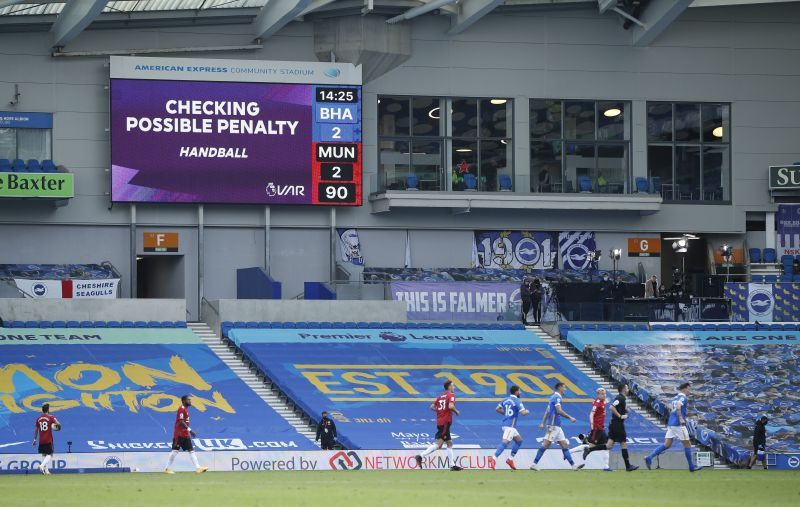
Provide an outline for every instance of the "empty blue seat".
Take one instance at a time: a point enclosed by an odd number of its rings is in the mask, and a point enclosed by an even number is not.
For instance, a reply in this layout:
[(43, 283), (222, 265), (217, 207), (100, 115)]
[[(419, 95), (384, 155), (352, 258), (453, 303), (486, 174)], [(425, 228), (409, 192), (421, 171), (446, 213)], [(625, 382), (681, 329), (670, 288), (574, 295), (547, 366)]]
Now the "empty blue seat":
[(272, 328), (275, 329), (282, 329), (285, 327), (285, 323), (283, 322), (272, 322)]
[(297, 325), (298, 328), (315, 329), (320, 329), (321, 327), (320, 323), (318, 322), (298, 322)]
[(638, 193), (649, 193), (649, 183), (647, 179), (643, 177), (636, 177), (635, 180), (636, 188)]
[(42, 161), (42, 171), (48, 173), (54, 173), (58, 172), (56, 165), (54, 164), (52, 160), (46, 159)]
[(784, 323), (784, 331), (797, 331), (798, 329), (798, 325), (795, 323)]
[(417, 190), (417, 188), (419, 181), (418, 177), (414, 174), (410, 173), (406, 175), (406, 184), (407, 190)]
[(283, 325), (284, 328), (291, 329), (298, 328), (297, 323), (293, 322), (284, 322)]
[(83, 328), (93, 328), (94, 326), (94, 325), (93, 321), (81, 321), (80, 323), (80, 327)]
[(748, 253), (750, 260), (751, 263), (760, 263), (762, 258), (761, 254), (761, 250), (757, 248), (749, 248)]
[(39, 324), (39, 328), (51, 328), (52, 326), (52, 322), (50, 321), (40, 321)]
[(780, 275), (780, 282), (787, 283), (789, 283), (793, 281), (793, 275), (788, 273), (787, 273)]
[(330, 327), (333, 329), (343, 329), (347, 327), (347, 322), (335, 321), (333, 322), (332, 322)]
[(122, 326), (120, 322), (118, 321), (108, 321), (107, 323), (107, 327), (110, 328), (121, 328)]
[(174, 323), (176, 328), (186, 328), (188, 327), (186, 321), (175, 321)]
[(23, 160), (18, 159), (14, 159), (12, 163), (12, 170), (15, 172), (27, 172), (27, 169), (25, 164)]
[(731, 324), (729, 323), (717, 323), (717, 330), (720, 331), (730, 331), (731, 329)]
[(606, 331), (611, 330), (612, 325), (608, 324), (598, 324), (597, 323), (596, 328), (598, 331)]
[(325, 329), (329, 329), (333, 328), (333, 323), (329, 321), (322, 321), (324, 322), (320, 322), (320, 328)]
[(12, 167), (10, 161), (7, 159), (0, 159), (0, 172), (12, 172)]
[(80, 323), (78, 321), (70, 320), (72, 321), (67, 321), (66, 326), (68, 328), (76, 328), (80, 327)]
[(687, 324), (678, 324), (677, 329), (681, 331), (689, 331), (692, 329), (691, 325)]
[(148, 326), (146, 321), (135, 321), (134, 323), (134, 327), (137, 328), (147, 328)]
[(359, 326), (354, 322), (350, 321), (346, 322), (344, 322), (342, 327), (344, 328), (351, 329), (355, 329)]
[(768, 328), (770, 330), (776, 331), (780, 331), (784, 330), (784, 325), (780, 323), (772, 323), (774, 324), (770, 324)]
[(260, 321), (262, 322), (258, 322), (257, 328), (262, 329), (268, 329), (272, 327), (272, 323), (270, 322), (264, 321)]
[(622, 326), (618, 324), (612, 324), (610, 327), (610, 331), (622, 331)]
[(357, 323), (356, 327), (359, 329), (367, 329), (370, 327), (370, 323), (361, 321), (362, 322), (357, 322)]
[(124, 328), (133, 328), (135, 327), (133, 322), (131, 321), (122, 321), (122, 323), (121, 327)]
[(171, 321), (165, 321), (161, 322), (161, 327), (164, 328), (173, 328), (175, 327), (175, 323)]
[(702, 329), (706, 331), (714, 331), (718, 330), (717, 324), (710, 323), (708, 324), (704, 324), (702, 325)]
[(37, 172), (42, 172), (42, 168), (38, 160), (34, 159), (31, 159), (27, 161), (27, 165), (28, 171), (32, 173)]
[(664, 326), (664, 329), (670, 331), (674, 331), (679, 329), (679, 325), (673, 323), (669, 323)]
[(243, 321), (236, 321), (234, 322), (233, 323), (233, 327), (236, 328), (246, 328), (246, 323)]
[(647, 324), (641, 323), (636, 323), (638, 324), (634, 324), (634, 330), (639, 331), (646, 331), (649, 329), (648, 328)]
[(150, 328), (161, 328), (161, 322), (159, 321), (148, 321), (147, 323), (147, 327)]
[(731, 330), (735, 331), (739, 331), (744, 330), (744, 324), (740, 323), (732, 323), (731, 326)]
[(379, 329), (382, 327), (380, 322), (371, 322), (369, 323), (368, 324), (368, 328), (373, 329)]
[(14, 328), (24, 328), (25, 326), (25, 322), (23, 321), (19, 321), (15, 320), (11, 322), (11, 327)]
[(781, 259), (781, 263), (783, 266), (787, 266), (791, 267), (793, 265), (794, 257), (795, 256), (789, 255), (782, 255), (780, 259)]
[(235, 326), (234, 325), (233, 322), (229, 321), (222, 321), (221, 323), (221, 327), (227, 327), (231, 328)]
[(743, 325), (743, 330), (748, 331), (755, 331), (757, 330), (757, 326), (753, 323), (748, 323)]
[(250, 329), (254, 329), (258, 328), (258, 322), (254, 321), (249, 321), (245, 323), (245, 328)]
[(421, 327), (425, 327), (421, 324), (416, 322), (408, 322), (406, 325), (406, 329), (418, 329)]
[(690, 328), (694, 331), (701, 331), (704, 329), (704, 325), (703, 324), (695, 323), (696, 324), (691, 324)]
[(395, 323), (385, 321), (380, 323), (380, 328), (385, 329), (394, 329), (395, 327)]
[(776, 250), (773, 248), (765, 248), (763, 251), (763, 259), (765, 263), (775, 263), (777, 259), (775, 258), (777, 257)]
[(39, 321), (26, 321), (24, 327), (29, 328), (39, 328), (40, 326)]
[(635, 327), (631, 324), (626, 324), (622, 326), (622, 329), (625, 331), (634, 331), (635, 329)]

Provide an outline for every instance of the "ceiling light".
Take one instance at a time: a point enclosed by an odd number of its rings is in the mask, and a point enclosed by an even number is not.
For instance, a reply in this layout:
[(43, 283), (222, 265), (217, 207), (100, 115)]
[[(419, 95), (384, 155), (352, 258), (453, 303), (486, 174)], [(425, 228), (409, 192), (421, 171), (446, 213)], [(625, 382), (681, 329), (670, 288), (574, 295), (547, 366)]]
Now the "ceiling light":
[(501, 105), (507, 103), (507, 99), (491, 99), (490, 102), (491, 104), (496, 105)]
[(439, 113), (440, 107), (435, 107), (429, 111), (428, 116), (433, 119), (438, 119), (440, 118)]
[(501, 138), (500, 143), (506, 145), (508, 144), (507, 140), (503, 139), (502, 140)]
[(721, 138), (723, 137), (723, 128), (722, 126), (718, 126), (712, 130), (712, 134), (714, 137)]
[(619, 116), (622, 112), (619, 108), (611, 108), (604, 111), (604, 116), (611, 118), (611, 117), (615, 117)]
[(468, 148), (459, 148), (454, 151), (458, 152), (463, 153), (468, 153), (473, 151), (472, 149)]

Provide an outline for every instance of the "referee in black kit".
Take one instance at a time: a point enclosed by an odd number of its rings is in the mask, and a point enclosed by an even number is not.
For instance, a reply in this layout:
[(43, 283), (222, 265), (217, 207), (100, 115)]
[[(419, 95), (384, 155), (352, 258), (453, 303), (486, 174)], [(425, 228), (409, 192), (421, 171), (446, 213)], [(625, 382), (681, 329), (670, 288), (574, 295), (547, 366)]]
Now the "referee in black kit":
[(621, 452), (626, 467), (626, 471), (634, 471), (640, 467), (630, 465), (627, 441), (627, 436), (624, 422), (628, 416), (626, 404), (626, 396), (629, 392), (629, 388), (627, 384), (623, 383), (618, 386), (618, 394), (612, 403), (610, 409), (612, 415), (610, 425), (609, 423), (608, 441), (606, 445), (609, 452), (613, 449), (615, 442), (620, 442)]

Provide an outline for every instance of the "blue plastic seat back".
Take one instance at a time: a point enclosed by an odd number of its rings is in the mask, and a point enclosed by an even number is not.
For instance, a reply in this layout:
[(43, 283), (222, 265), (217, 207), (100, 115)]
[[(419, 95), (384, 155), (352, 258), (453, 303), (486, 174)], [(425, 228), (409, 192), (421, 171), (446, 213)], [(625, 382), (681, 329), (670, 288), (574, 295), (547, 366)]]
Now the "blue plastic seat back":
[(133, 321), (122, 321), (122, 328), (133, 328), (135, 327)]
[[(260, 323), (259, 321), (257, 327), (260, 329), (269, 329), (272, 327), (272, 323), (267, 321), (261, 321)], [(231, 327), (233, 326), (228, 326)]]
[(784, 325), (779, 323), (772, 323), (774, 324), (770, 324), (768, 329), (771, 330), (776, 331), (780, 331), (784, 330)]
[(53, 322), (44, 320), (39, 322), (39, 328), (50, 328), (52, 327), (52, 323)]
[(161, 328), (161, 322), (159, 321), (148, 321), (147, 323), (147, 327), (150, 328)]
[(174, 323), (176, 328), (187, 328), (188, 326), (186, 321), (175, 321)]
[(41, 326), (40, 325), (39, 321), (26, 321), (24, 327), (29, 328), (38, 328)]
[(174, 328), (175, 326), (174, 322), (170, 321), (164, 321), (160, 323), (162, 328)]
[(236, 321), (233, 323), (233, 327), (236, 328), (246, 328), (246, 323), (243, 321)]
[(748, 323), (743, 325), (743, 330), (748, 331), (754, 331), (758, 330), (756, 325), (753, 323)]
[(284, 322), (284, 328), (291, 329), (297, 328), (297, 323), (293, 322)]
[(648, 193), (649, 189), (649, 184), (646, 178), (642, 177), (636, 177), (635, 180), (637, 191), (641, 193)]
[(750, 258), (750, 262), (753, 263), (760, 263), (761, 261), (761, 250), (757, 248), (749, 248), (748, 250), (748, 254)]
[(12, 167), (14, 172), (27, 172), (27, 168), (23, 160), (18, 159), (14, 159), (12, 163)]
[(418, 177), (414, 174), (407, 174), (406, 177), (406, 185), (407, 189), (417, 189), (418, 184), (419, 182)]
[(245, 328), (250, 329), (257, 329), (258, 327), (258, 322), (254, 321), (249, 321), (245, 323)]
[(704, 329), (704, 325), (702, 324), (692, 324), (691, 326), (691, 330), (696, 331), (701, 331)]
[(92, 321), (81, 321), (80, 323), (80, 327), (83, 328), (94, 328), (94, 322)]
[(512, 180), (510, 176), (505, 174), (501, 174), (499, 177), (499, 185), (501, 190), (511, 190), (512, 186)]
[(12, 167), (10, 161), (7, 159), (0, 159), (0, 172), (12, 172)]
[(56, 165), (54, 164), (52, 160), (46, 159), (42, 161), (42, 168), (43, 172), (50, 173), (54, 173), (58, 172)]
[(27, 161), (27, 165), (28, 171), (32, 173), (37, 172), (42, 172), (42, 168), (38, 160), (34, 159), (31, 159)]
[(777, 253), (776, 255), (776, 250), (773, 248), (765, 248), (763, 251), (763, 259), (765, 263), (775, 263), (776, 261)]
[(708, 324), (704, 324), (701, 328), (705, 331), (714, 331), (718, 330), (718, 328), (717, 324), (710, 323)]
[(333, 328), (333, 322), (327, 321), (323, 321), (318, 324), (320, 324), (320, 328), (325, 329), (329, 329)]
[(118, 321), (108, 321), (107, 323), (107, 327), (110, 328), (118, 328), (122, 327), (121, 323)]
[(68, 328), (76, 328), (80, 327), (80, 322), (78, 321), (70, 320), (72, 321), (67, 321), (66, 326)]

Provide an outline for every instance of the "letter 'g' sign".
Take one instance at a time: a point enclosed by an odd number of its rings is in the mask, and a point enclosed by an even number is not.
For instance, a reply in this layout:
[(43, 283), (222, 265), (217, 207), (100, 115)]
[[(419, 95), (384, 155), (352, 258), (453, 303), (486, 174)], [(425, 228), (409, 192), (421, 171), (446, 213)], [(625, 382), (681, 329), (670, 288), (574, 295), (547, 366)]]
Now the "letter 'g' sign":
[(660, 238), (655, 237), (651, 238), (628, 238), (628, 257), (660, 257), (661, 247), (661, 242)]

